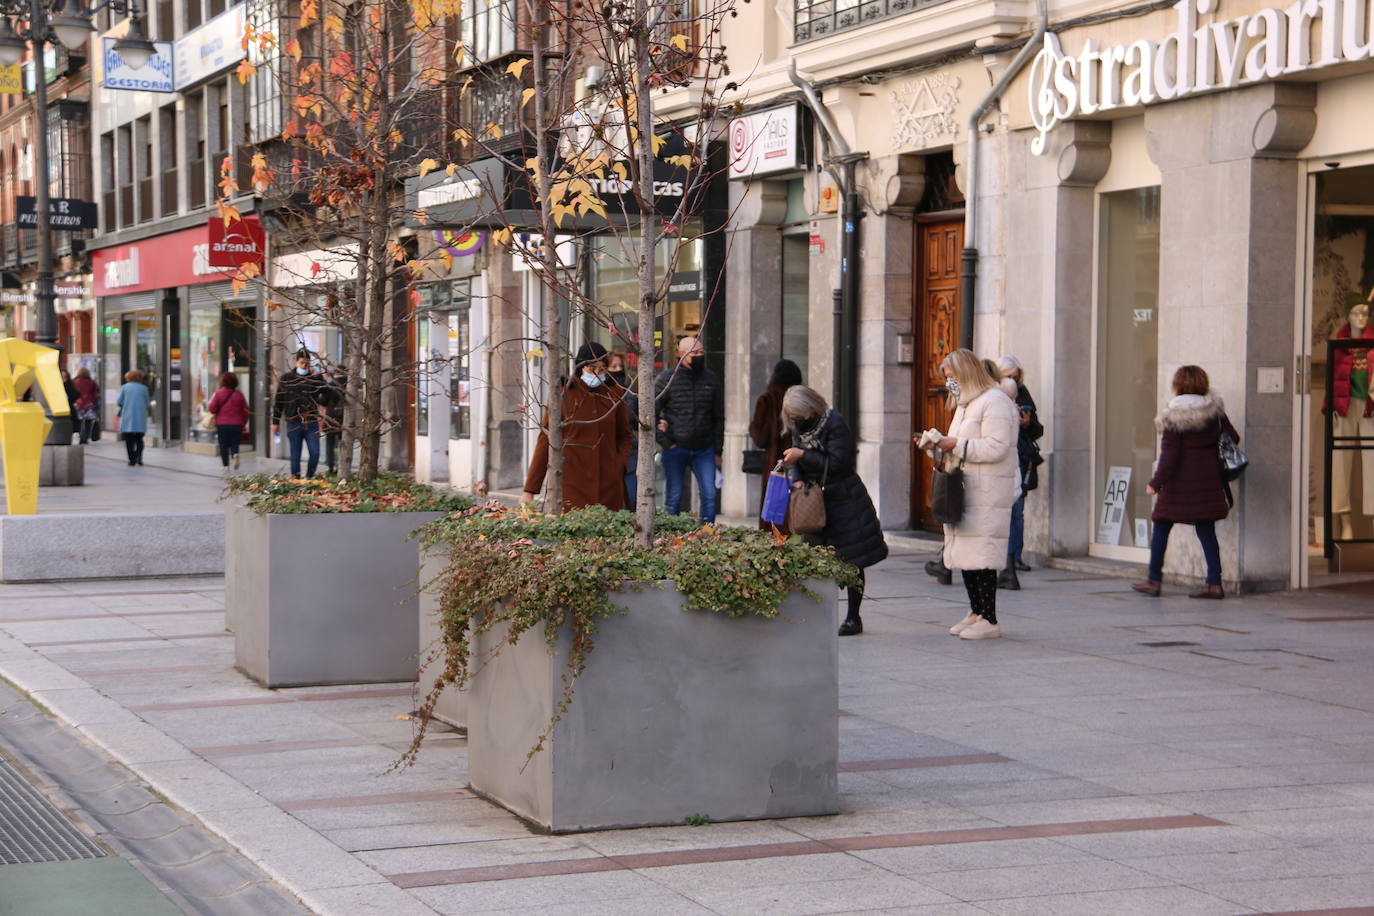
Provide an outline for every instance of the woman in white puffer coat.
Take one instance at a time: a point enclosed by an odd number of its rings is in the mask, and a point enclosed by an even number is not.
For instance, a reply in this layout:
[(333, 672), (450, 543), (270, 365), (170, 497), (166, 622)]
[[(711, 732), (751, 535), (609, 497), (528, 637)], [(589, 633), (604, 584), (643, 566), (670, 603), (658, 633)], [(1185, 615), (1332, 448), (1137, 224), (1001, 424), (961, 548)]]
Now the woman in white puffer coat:
[(936, 446), (944, 453), (947, 470), (961, 465), (964, 473), (964, 510), (958, 525), (945, 525), (944, 563), (948, 568), (961, 570), (970, 601), (971, 612), (949, 631), (965, 639), (998, 638), (1001, 634), (996, 613), (997, 574), (1006, 563), (1011, 510), (1021, 492), (1016, 444), (1018, 431), (1016, 406), (971, 350), (959, 349), (947, 356), (941, 367), (957, 406), (948, 434)]

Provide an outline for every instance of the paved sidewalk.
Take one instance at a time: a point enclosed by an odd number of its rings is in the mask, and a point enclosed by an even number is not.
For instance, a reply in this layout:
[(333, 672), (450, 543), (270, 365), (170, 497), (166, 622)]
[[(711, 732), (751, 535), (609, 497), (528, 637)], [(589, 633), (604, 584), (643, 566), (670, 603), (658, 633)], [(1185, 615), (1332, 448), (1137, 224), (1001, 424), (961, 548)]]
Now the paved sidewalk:
[(1374, 604), (1369, 591), (1343, 590), (1202, 602), (1136, 597), (1118, 580), (1045, 569), (1025, 575), (1023, 592), (1002, 595), (1003, 640), (965, 643), (944, 633), (964, 612), (962, 589), (941, 587), (919, 571), (925, 557), (902, 552), (871, 572), (865, 636), (841, 641), (841, 814), (832, 817), (546, 836), (465, 790), (466, 749), (458, 733), (437, 731), (414, 768), (384, 776), (409, 739), (410, 684), (266, 691), (232, 670), (232, 638), (224, 633), (220, 579), (0, 586), (0, 675), (15, 683), (245, 854), (312, 909), (329, 914), (616, 913), (828, 913), (884, 911), (926, 914), (1234, 914), (1374, 907)]

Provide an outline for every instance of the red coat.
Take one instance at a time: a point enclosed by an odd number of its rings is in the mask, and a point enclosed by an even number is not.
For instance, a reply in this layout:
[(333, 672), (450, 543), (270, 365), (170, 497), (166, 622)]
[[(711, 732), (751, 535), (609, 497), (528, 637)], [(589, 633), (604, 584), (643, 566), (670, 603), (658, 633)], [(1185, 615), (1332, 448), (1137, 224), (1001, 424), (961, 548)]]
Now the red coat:
[[(1350, 415), (1350, 389), (1351, 373), (1356, 361), (1356, 352), (1368, 352), (1342, 348), (1334, 350), (1327, 397), (1323, 407), (1323, 413), (1329, 412), (1333, 403), (1337, 413), (1344, 417)], [(1363, 413), (1356, 416), (1370, 417), (1374, 415), (1374, 396), (1365, 398)], [(1350, 339), (1353, 331), (1347, 321), (1334, 336), (1338, 339)], [(1359, 339), (1374, 339), (1374, 326), (1366, 326)], [(1374, 388), (1372, 386), (1369, 394), (1374, 395)], [(1365, 354), (1366, 364), (1368, 358)]]
[[(600, 504), (614, 510), (624, 509), (626, 493), (624, 478), (631, 442), (628, 414), (622, 397), (623, 389), (609, 389), (604, 385), (591, 390), (578, 378), (565, 391), (562, 405), (564, 445), (564, 510)], [(542, 489), (549, 462), (549, 445), (546, 433), (541, 431), (524, 486), (525, 493), (538, 493)], [(547, 416), (542, 424), (547, 427)]]
[(214, 414), (217, 426), (224, 425), (245, 426), (248, 422), (248, 408), (246, 399), (242, 393), (236, 389), (221, 387), (216, 392), (207, 406), (207, 411)]
[[(781, 418), (782, 400), (786, 389), (770, 386), (756, 401), (754, 415), (749, 427), (749, 433), (756, 448), (763, 451), (763, 469), (759, 508), (761, 513), (767, 488), (768, 476), (781, 457), (783, 451), (792, 446), (791, 433), (785, 429)], [(773, 528), (770, 523), (760, 521), (759, 528), (766, 530)], [(782, 533), (791, 533), (784, 525), (779, 527)]]
[(1222, 399), (1214, 396), (1183, 395), (1172, 399), (1155, 421), (1161, 436), (1160, 456), (1150, 486), (1158, 492), (1151, 520), (1191, 523), (1224, 519), (1228, 513), (1218, 449), (1220, 434), (1224, 429), (1238, 445), (1241, 439), (1226, 416)]

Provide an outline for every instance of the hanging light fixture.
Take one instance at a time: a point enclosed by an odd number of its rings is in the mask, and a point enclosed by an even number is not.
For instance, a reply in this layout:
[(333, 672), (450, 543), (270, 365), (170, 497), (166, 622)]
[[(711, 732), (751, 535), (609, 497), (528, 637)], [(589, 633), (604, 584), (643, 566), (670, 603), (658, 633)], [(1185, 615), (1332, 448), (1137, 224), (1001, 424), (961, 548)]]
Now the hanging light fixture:
[(142, 69), (156, 52), (155, 45), (145, 37), (140, 17), (136, 14), (131, 16), (126, 34), (115, 42), (113, 48), (132, 71)]
[(16, 34), (12, 23), (8, 16), (0, 17), (0, 65), (11, 66), (18, 63), (27, 49), (29, 45)]
[(48, 21), (57, 39), (69, 50), (80, 50), (95, 30), (87, 12), (78, 0), (66, 0), (61, 10)]

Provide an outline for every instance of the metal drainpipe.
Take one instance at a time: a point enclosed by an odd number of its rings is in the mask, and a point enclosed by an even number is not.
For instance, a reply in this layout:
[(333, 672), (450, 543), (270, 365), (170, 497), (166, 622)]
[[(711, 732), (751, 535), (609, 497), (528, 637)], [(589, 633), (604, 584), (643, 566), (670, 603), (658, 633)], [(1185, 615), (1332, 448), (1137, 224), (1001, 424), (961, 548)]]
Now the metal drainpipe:
[(979, 253), (977, 244), (978, 170), (978, 152), (980, 136), (980, 121), (1033, 55), (1038, 53), (1040, 43), (1048, 29), (1048, 11), (1047, 0), (1037, 0), (1039, 16), (1035, 31), (996, 83), (970, 115), (968, 126), (967, 190), (965, 208), (965, 246), (962, 250), (960, 288), (960, 346), (972, 350), (977, 268)]
[[(858, 372), (857, 348), (859, 299), (859, 221), (861, 217), (857, 188), (856, 163), (868, 158), (868, 153), (853, 153), (813, 86), (798, 74), (795, 61), (790, 59), (788, 70), (789, 80), (800, 89), (819, 123), (835, 155), (828, 158), (826, 168), (836, 180), (842, 193), (840, 218), (841, 230), (841, 274), (835, 317), (836, 355), (833, 382), (835, 407), (853, 429), (857, 430), (858, 400), (857, 396)], [(843, 166), (842, 174), (835, 169), (836, 164)]]

